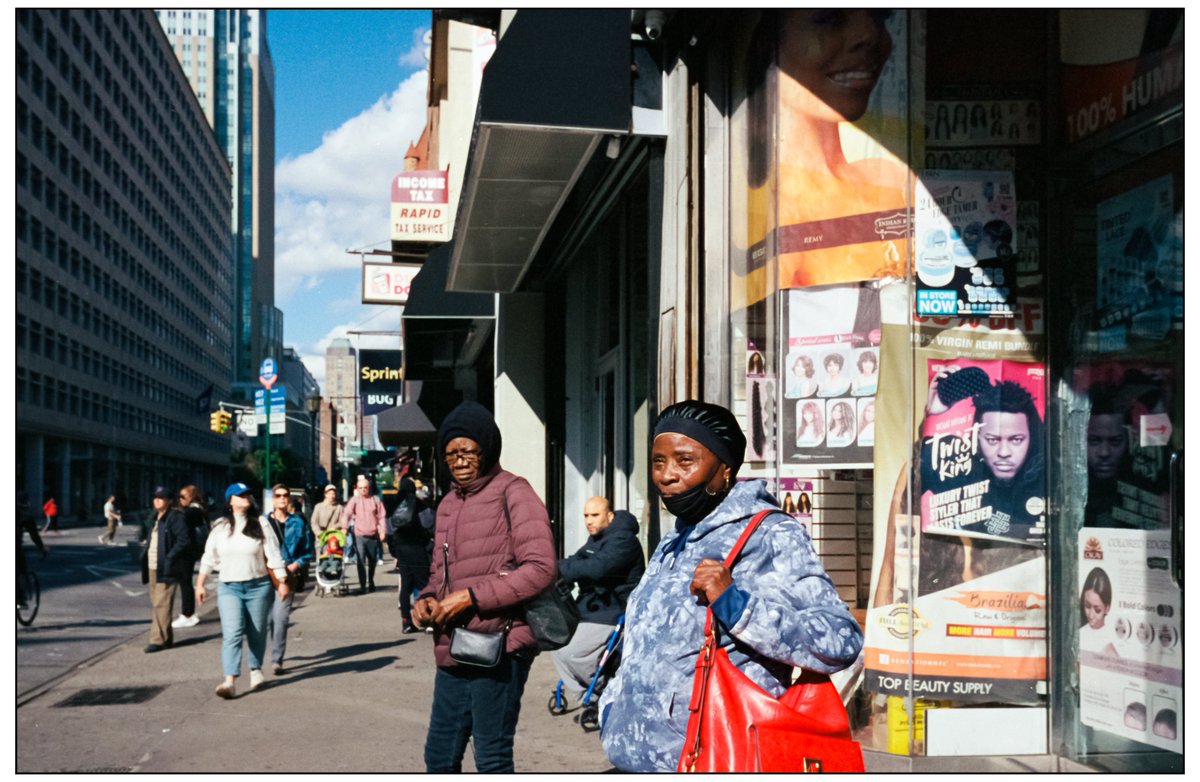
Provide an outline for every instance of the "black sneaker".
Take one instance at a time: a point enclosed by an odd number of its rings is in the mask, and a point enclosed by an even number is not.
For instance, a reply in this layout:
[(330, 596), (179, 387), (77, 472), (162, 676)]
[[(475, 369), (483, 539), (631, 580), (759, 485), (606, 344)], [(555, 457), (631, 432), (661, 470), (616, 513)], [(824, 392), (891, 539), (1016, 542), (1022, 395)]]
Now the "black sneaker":
[(402, 634), (411, 634), (420, 632), (421, 631), (411, 623), (404, 623), (402, 629)]
[(155, 644), (149, 644), (143, 649), (144, 653), (153, 653), (161, 651), (165, 648), (163, 645)]

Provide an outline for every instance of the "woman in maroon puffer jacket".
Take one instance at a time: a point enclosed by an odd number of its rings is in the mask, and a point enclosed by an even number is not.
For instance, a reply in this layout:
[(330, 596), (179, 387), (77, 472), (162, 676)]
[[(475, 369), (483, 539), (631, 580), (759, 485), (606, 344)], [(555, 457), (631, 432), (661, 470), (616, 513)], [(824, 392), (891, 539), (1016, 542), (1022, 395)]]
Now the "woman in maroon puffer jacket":
[[(460, 772), (468, 736), (473, 739), (476, 771), (513, 773), (512, 747), (523, 690), (537, 646), (520, 606), (550, 586), (556, 578), (555, 552), (546, 507), (526, 480), (500, 468), (501, 435), (489, 410), (474, 402), (463, 402), (445, 419), (438, 433), (438, 446), (453, 477), (453, 488), (438, 507), (430, 582), (413, 607), (413, 620), (419, 626), (434, 626), (436, 672), (432, 711), (424, 754), (428, 772)], [(449, 655), (451, 628), (461, 627), (482, 632), (499, 632), (511, 621), (505, 653), (497, 666), (485, 668), (457, 664)]]

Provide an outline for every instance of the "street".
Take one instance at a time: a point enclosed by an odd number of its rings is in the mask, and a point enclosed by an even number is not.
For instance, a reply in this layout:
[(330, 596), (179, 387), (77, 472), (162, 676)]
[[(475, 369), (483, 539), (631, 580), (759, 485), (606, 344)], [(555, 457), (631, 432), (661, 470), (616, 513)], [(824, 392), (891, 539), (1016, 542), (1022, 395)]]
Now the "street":
[(147, 588), (141, 581), (139, 565), (127, 544), (136, 543), (138, 526), (127, 524), (118, 530), (116, 547), (99, 546), (97, 538), (104, 527), (77, 527), (63, 529), (61, 535), (43, 534), (42, 538), (50, 552), (44, 560), (28, 542), (25, 551), (29, 566), (40, 576), (42, 605), (31, 627), (17, 627), (17, 703), (41, 686), (66, 672), (79, 663), (148, 630), (150, 605)]
[[(220, 627), (214, 599), (201, 606), (199, 626), (175, 630), (175, 647), (156, 654), (143, 654), (150, 607), (136, 566), (125, 550), (94, 546), (97, 532), (86, 528), (47, 538), (54, 551), (44, 562), (33, 551), (31, 562), (43, 577), (43, 607), (31, 628), (18, 628), (17, 771), (40, 773), (109, 772), (419, 772), (424, 770), (423, 748), (432, 695), (432, 635), (401, 635), (394, 574), (377, 572), (378, 592), (358, 597), (315, 597), (311, 578), (293, 610), (285, 672), (255, 692), (248, 692), (248, 676), (239, 677), (237, 698), (226, 702), (213, 693), (220, 677)], [(611, 769), (595, 733), (585, 733), (568, 715), (551, 716), (546, 707), (557, 676), (548, 653), (537, 657), (525, 691), (515, 744), (517, 772), (597, 772)], [(463, 770), (474, 769), (468, 747)], [(355, 587), (354, 567), (349, 567), (349, 583)], [(134, 536), (128, 524), (121, 532)]]

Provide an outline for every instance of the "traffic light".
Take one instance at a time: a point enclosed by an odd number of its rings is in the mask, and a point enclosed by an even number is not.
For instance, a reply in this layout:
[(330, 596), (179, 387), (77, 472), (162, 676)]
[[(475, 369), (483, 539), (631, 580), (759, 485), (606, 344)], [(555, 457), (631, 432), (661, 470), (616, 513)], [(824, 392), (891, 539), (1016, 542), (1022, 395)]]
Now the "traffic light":
[(232, 416), (227, 410), (219, 410), (219, 430), (222, 434), (228, 432), (231, 427)]
[(214, 432), (221, 432), (221, 414), (225, 411), (219, 410), (210, 413), (210, 430)]

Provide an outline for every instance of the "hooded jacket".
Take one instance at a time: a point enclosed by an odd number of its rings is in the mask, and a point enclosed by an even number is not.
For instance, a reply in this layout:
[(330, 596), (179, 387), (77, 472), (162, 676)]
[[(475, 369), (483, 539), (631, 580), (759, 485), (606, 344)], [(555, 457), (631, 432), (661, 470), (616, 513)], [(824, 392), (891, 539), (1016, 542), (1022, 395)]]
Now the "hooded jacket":
[[(142, 551), (141, 566), (143, 583), (149, 583), (149, 570), (156, 569), (156, 579), (163, 583), (176, 583), (191, 578), (194, 562), (190, 557), (192, 537), (183, 514), (179, 509), (172, 507), (167, 509), (162, 518), (157, 520), (158, 541), (157, 546), (157, 558), (154, 569), (149, 566), (149, 545)], [(155, 527), (155, 519), (151, 517), (150, 524), (151, 532)]]
[(576, 599), (581, 621), (614, 626), (624, 610), (629, 595), (637, 584), (645, 569), (645, 557), (637, 535), (639, 526), (634, 516), (627, 511), (616, 511), (612, 522), (607, 528), (594, 535), (572, 556), (558, 561), (558, 574), (565, 582), (579, 584), (579, 593)]
[[(644, 577), (628, 599), (622, 664), (600, 699), (601, 742), (608, 757), (622, 771), (675, 771), (681, 753), (689, 716), (688, 707), (707, 612), (688, 591), (696, 567), (704, 557), (723, 561), (750, 519), (758, 510), (779, 508), (762, 480), (738, 482), (718, 507), (698, 524), (666, 534), (649, 560)], [(780, 512), (768, 516), (750, 539), (732, 570), (734, 588), (745, 594), (745, 605), (733, 627), (723, 628), (719, 640), (735, 666), (775, 697), (791, 684), (794, 666), (830, 674), (853, 664), (862, 646), (863, 634), (813, 551), (808, 533), (798, 521)]]
[[(520, 605), (542, 592), (556, 580), (554, 546), (546, 508), (528, 482), (494, 464), (488, 472), (465, 486), (455, 485), (439, 504), (429, 585), (421, 593), (441, 600), (456, 590), (469, 589), (474, 603), (464, 626), (482, 632), (499, 632), (510, 617), (513, 623), (507, 637), (506, 652), (517, 652), (532, 657), (537, 653), (537, 644), (523, 617)], [(449, 656), (450, 633), (437, 630), (435, 656), (437, 666), (447, 667), (458, 665)], [(507, 502), (508, 519), (503, 508)]]

